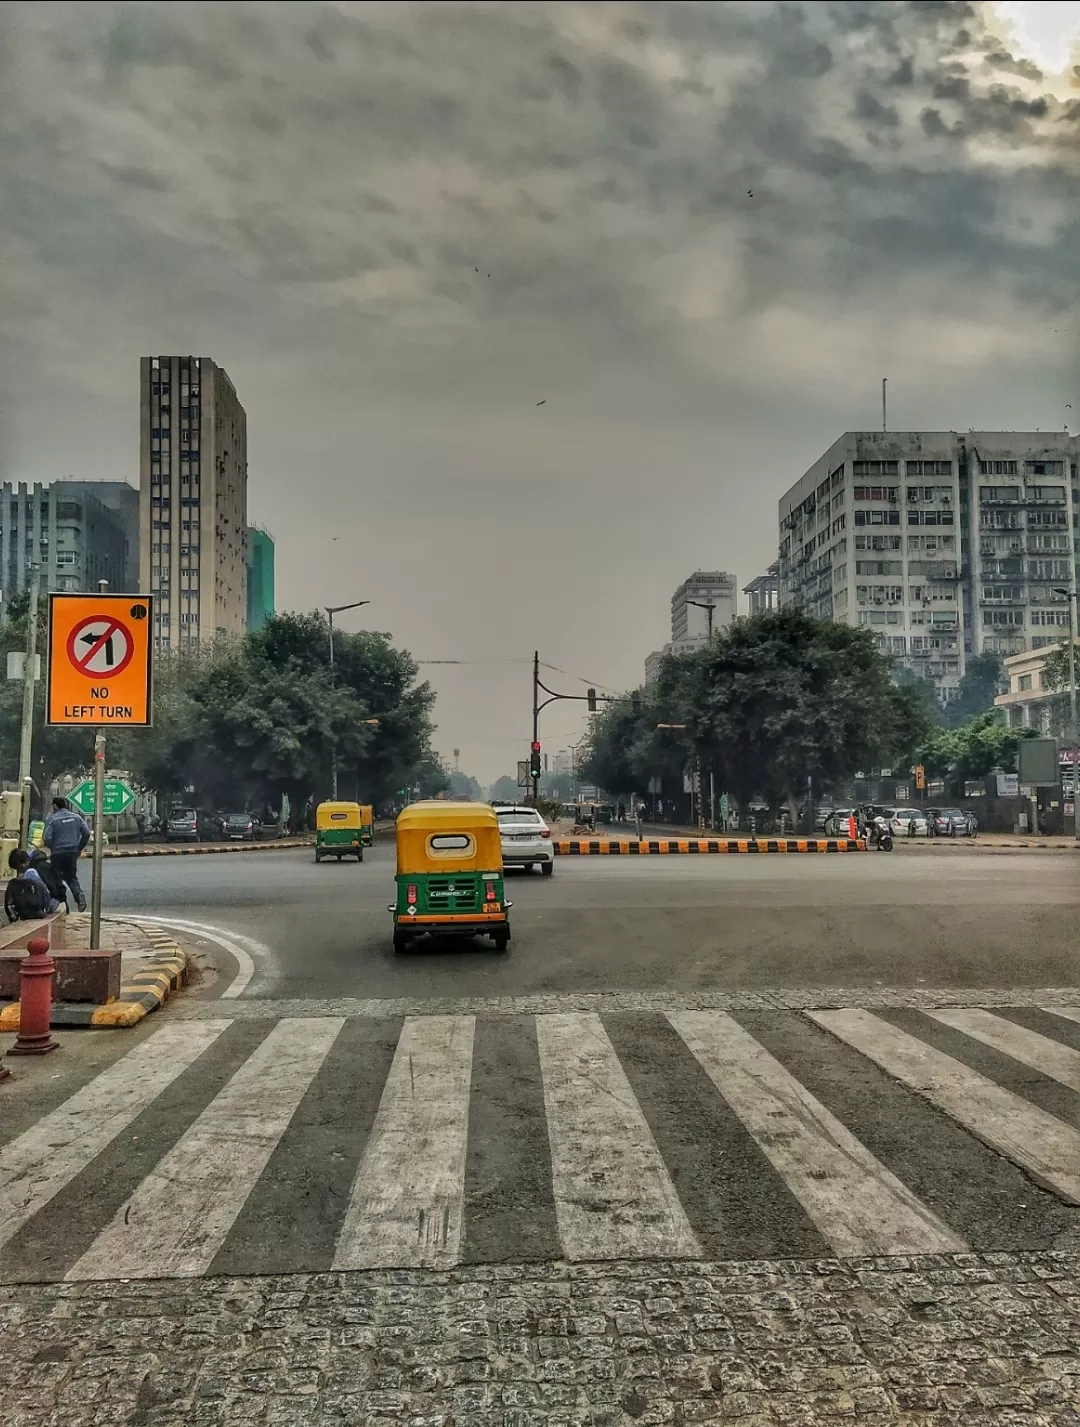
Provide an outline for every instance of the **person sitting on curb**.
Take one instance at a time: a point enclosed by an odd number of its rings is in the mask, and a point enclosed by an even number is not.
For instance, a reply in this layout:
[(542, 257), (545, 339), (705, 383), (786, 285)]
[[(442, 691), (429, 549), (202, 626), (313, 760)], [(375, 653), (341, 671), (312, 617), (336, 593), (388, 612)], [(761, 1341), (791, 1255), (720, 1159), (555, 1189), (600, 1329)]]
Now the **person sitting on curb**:
[(82, 816), (73, 810), (65, 798), (59, 797), (53, 800), (54, 810), (46, 820), (43, 837), (44, 844), (50, 850), (52, 864), (74, 896), (79, 912), (85, 911), (87, 903), (78, 878), (77, 867), (78, 858), (90, 839), (90, 828)]
[(67, 911), (67, 891), (63, 878), (53, 865), (46, 850), (42, 848), (31, 848), (28, 853), (29, 865), (40, 877), (52, 897), (61, 909)]
[(48, 887), (38, 871), (30, 866), (28, 853), (23, 848), (15, 848), (9, 855), (9, 864), (16, 875), (8, 882), (5, 892), (4, 908), (9, 922), (38, 920), (59, 909), (59, 902), (50, 895)]

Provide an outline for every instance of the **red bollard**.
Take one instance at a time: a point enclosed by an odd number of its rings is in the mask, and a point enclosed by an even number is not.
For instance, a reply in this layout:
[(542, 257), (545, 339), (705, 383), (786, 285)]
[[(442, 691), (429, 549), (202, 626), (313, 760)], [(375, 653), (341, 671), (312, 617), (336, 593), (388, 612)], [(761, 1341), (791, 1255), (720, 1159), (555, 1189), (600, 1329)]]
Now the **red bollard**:
[(50, 1033), (52, 987), (55, 973), (55, 962), (49, 954), (50, 944), (47, 937), (37, 937), (28, 942), (27, 955), (20, 966), (20, 1025), (15, 1044), (8, 1053), (9, 1056), (32, 1055), (43, 1055), (59, 1048)]

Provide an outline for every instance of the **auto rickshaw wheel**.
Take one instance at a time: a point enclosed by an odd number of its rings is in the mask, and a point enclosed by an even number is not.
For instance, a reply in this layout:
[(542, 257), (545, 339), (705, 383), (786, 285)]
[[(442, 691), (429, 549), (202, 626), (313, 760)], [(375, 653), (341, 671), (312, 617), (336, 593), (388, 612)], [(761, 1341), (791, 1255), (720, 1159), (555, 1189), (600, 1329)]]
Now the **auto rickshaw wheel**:
[(497, 953), (505, 953), (509, 945), (510, 939), (510, 935), (509, 931), (494, 933), (493, 938), (494, 948)]
[(321, 850), (317, 849), (315, 852), (315, 861), (317, 865), (321, 861), (322, 855)]
[(408, 948), (408, 944), (409, 938), (403, 934), (395, 932), (393, 938), (393, 946), (395, 953), (399, 954), (405, 952)]

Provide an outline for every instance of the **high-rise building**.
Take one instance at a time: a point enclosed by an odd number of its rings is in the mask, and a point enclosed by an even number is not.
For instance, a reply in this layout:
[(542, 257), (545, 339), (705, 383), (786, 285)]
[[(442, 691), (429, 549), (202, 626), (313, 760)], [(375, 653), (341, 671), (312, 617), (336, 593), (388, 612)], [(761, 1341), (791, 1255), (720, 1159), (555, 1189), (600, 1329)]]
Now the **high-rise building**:
[(774, 561), (765, 573), (756, 577), (743, 587), (743, 592), (748, 598), (748, 608), (751, 615), (778, 608), (779, 602), (779, 561)]
[(65, 478), (60, 484), (65, 496), (88, 495), (109, 509), (123, 529), (126, 543), (126, 552), (123, 575), (114, 589), (125, 592), (139, 592), (139, 528), (140, 494), (138, 489), (123, 481), (79, 481)]
[(55, 482), (50, 485), (5, 482), (0, 489), (0, 590), (5, 601), (28, 588), (31, 564), (40, 563), (43, 591), (95, 591), (103, 579), (114, 592), (126, 590), (126, 535), (118, 516), (91, 493), (92, 483)]
[(246, 415), (227, 373), (210, 359), (191, 356), (160, 356), (141, 359), (140, 587), (156, 595), (154, 638), (158, 647), (175, 648), (245, 632), (247, 620), (247, 468)]
[(724, 572), (697, 571), (686, 579), (674, 592), (671, 603), (671, 621), (672, 639), (659, 650), (651, 652), (645, 659), (645, 682), (650, 683), (658, 681), (662, 661), (666, 655), (691, 653), (702, 647), (712, 633), (730, 624), (737, 616), (737, 583), (734, 576)]
[(934, 684), (945, 701), (957, 691), (969, 655), (990, 651), (1006, 655), (1056, 642), (1068, 628), (1069, 562), (1077, 557), (1073, 510), (1080, 495), (1076, 488), (1080, 441), (1066, 433), (974, 432), (847, 432), (779, 500), (780, 598), (824, 618), (873, 629), (880, 648)]
[(257, 526), (249, 526), (247, 532), (247, 629), (259, 630), (275, 612), (275, 542), (268, 532)]

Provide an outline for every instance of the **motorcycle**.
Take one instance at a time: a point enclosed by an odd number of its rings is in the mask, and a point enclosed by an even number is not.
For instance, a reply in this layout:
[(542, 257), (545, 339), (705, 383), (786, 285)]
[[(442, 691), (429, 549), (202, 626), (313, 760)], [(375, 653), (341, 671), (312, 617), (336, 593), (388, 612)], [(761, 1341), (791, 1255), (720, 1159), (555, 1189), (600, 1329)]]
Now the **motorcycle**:
[(869, 831), (869, 846), (879, 851), (889, 852), (893, 851), (893, 837), (891, 829), (887, 821), (882, 817), (878, 816), (873, 819)]

